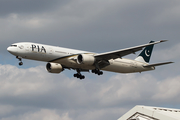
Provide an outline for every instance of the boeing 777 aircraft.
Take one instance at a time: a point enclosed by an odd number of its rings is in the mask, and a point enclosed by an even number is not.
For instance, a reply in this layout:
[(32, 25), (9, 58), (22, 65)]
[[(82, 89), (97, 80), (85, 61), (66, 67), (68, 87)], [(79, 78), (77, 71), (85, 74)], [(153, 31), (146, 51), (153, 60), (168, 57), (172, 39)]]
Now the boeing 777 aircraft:
[[(91, 71), (96, 74), (101, 75), (104, 73), (100, 70), (102, 70), (120, 73), (128, 73), (141, 72), (145, 71), (154, 70), (156, 65), (157, 66), (158, 66), (171, 63), (173, 62), (166, 62), (153, 64), (149, 64), (150, 59), (154, 44), (156, 44), (167, 41), (168, 40), (162, 40), (160, 41), (155, 41), (157, 42), (152, 41), (147, 44), (145, 44), (137, 46), (124, 49), (122, 49), (114, 51), (102, 53), (95, 53), (84, 51), (78, 50), (59, 47), (41, 44), (37, 43), (25, 42), (15, 43), (8, 47), (7, 49), (11, 54), (15, 55), (18, 60), (19, 58), (19, 65), (23, 65), (22, 58), (41, 61), (47, 62), (46, 68), (48, 72), (53, 73), (59, 73), (66, 69), (72, 69), (77, 71), (77, 73), (73, 76), (83, 80), (86, 77), (80, 73), (83, 72), (87, 72)], [(135, 52), (142, 50), (143, 48), (143, 50), (134, 60), (122, 58), (123, 57), (130, 54), (135, 54)]]

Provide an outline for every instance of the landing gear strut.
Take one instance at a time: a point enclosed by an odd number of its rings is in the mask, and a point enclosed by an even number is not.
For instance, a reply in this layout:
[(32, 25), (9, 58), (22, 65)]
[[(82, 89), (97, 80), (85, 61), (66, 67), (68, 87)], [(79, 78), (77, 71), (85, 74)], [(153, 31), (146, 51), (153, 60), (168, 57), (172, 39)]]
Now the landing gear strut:
[(77, 73), (73, 75), (75, 76), (73, 77), (76, 77), (80, 79), (85, 79), (85, 76), (81, 74), (79, 69), (77, 69)]
[(21, 62), (19, 62), (19, 66), (23, 65), (22, 58), (18, 56), (15, 57)]
[(92, 73), (99, 74), (97, 75), (102, 75), (104, 73), (98, 69), (94, 69), (93, 71), (92, 69)]

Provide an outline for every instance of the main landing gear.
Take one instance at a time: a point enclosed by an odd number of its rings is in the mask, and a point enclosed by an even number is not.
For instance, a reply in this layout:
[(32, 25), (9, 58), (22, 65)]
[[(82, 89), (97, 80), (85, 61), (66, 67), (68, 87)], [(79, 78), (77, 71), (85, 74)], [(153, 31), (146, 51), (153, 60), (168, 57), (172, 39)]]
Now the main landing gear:
[(74, 74), (74, 77), (76, 77), (80, 79), (85, 79), (85, 76), (83, 75), (80, 74), (82, 73), (78, 73)]
[(81, 79), (85, 79), (85, 76), (81, 74), (79, 69), (75, 70), (78, 72), (75, 74), (74, 73), (74, 77)]
[(21, 62), (19, 62), (19, 66), (22, 66), (23, 65), (22, 58), (18, 56), (15, 57)]
[[(75, 74), (74, 73), (74, 77), (81, 79), (85, 79), (85, 76), (80, 73), (81, 72), (78, 68), (76, 71), (78, 72)], [(94, 73), (98, 75), (102, 75), (104, 73), (98, 69), (94, 69), (93, 71), (92, 69), (92, 73)]]
[(99, 75), (103, 75), (103, 72), (98, 69), (94, 69), (93, 71), (92, 69), (92, 73), (98, 74)]

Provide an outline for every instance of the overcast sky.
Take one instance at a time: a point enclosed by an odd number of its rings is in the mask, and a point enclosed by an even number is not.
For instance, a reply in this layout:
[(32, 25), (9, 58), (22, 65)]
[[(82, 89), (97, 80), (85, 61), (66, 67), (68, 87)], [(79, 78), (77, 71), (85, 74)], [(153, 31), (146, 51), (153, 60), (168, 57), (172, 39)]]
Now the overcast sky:
[[(180, 1), (178, 0), (102, 0), (11, 0), (0, 0), (0, 78), (0, 120), (91, 120), (116, 120), (136, 105), (141, 105), (176, 108), (180, 109), (180, 55)], [(152, 40), (159, 41), (157, 40), (167, 39), (170, 41), (155, 45), (150, 63), (171, 61), (175, 62), (174, 64), (157, 67), (155, 71), (131, 74), (124, 74), (105, 72), (103, 76), (98, 76), (88, 73), (83, 73), (87, 77), (82, 81), (73, 77), (74, 71), (67, 70), (57, 75), (48, 73), (45, 68), (46, 63), (27, 60), (23, 60), (24, 64), (21, 68), (18, 65), (18, 60), (5, 50), (10, 44), (18, 42), (33, 42), (65, 47), (100, 53), (134, 46), (147, 43)], [(138, 53), (135, 55), (130, 55), (126, 57), (134, 59)]]

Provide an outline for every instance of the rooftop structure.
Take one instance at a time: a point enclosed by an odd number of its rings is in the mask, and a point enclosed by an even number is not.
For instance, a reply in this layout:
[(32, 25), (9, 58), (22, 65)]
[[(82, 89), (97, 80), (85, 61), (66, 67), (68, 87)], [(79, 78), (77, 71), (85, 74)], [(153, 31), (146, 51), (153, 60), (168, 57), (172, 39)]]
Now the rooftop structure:
[(162, 108), (158, 107), (142, 106), (137, 105), (117, 120), (180, 120), (180, 110), (178, 109)]

